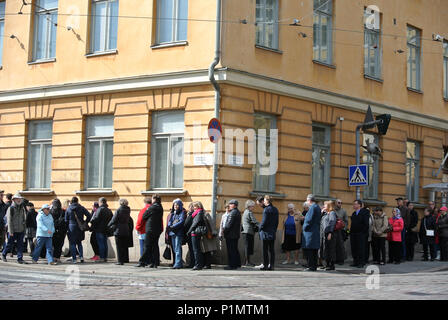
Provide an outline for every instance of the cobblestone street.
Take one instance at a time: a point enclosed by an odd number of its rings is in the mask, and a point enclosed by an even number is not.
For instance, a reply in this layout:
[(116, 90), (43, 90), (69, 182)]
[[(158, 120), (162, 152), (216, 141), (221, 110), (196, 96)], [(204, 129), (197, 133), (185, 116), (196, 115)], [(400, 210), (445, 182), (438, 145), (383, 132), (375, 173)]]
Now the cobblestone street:
[[(132, 264), (117, 267), (112, 263), (101, 264), (87, 263), (74, 265), (68, 264), (48, 266), (43, 259), (37, 264), (18, 265), (15, 260), (0, 263), (0, 299), (5, 300), (57, 299), (144, 299), (167, 300), (173, 299), (202, 300), (214, 299), (239, 300), (288, 299), (294, 300), (311, 299), (410, 299), (448, 300), (448, 262), (408, 262), (398, 265), (380, 266), (379, 289), (367, 289), (366, 282), (375, 283), (365, 270), (348, 267), (348, 263), (338, 267), (336, 271), (327, 272), (320, 270), (314, 273), (302, 272), (303, 268), (292, 265), (277, 267), (276, 271), (260, 271), (253, 268), (244, 268), (234, 271), (223, 270), (223, 266), (213, 266), (213, 270), (192, 271), (188, 269), (175, 270), (162, 266), (156, 269), (134, 268)], [(79, 285), (76, 289), (76, 274), (79, 269)]]

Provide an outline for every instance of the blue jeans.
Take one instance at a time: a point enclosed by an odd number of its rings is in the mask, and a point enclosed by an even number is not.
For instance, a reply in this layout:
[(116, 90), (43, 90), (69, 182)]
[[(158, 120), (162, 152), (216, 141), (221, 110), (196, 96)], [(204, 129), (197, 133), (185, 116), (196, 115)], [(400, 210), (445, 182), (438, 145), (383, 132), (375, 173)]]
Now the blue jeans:
[(80, 259), (83, 259), (83, 249), (82, 242), (80, 241), (78, 242), (71, 242), (70, 245), (70, 253), (71, 251), (73, 261), (77, 260), (76, 259), (77, 247), (78, 249)]
[(173, 267), (178, 268), (178, 267), (181, 268), (183, 267), (182, 262), (182, 245), (183, 235), (177, 236), (179, 235), (173, 235), (175, 236), (171, 236), (172, 242), (173, 247), (175, 255), (174, 263)]
[(37, 244), (32, 254), (32, 258), (34, 261), (38, 261), (41, 252), (44, 245), (46, 248), (46, 256), (48, 263), (54, 262), (53, 261), (53, 257), (52, 238), (50, 237), (37, 237)]
[(24, 232), (16, 232), (11, 235), (9, 232), (8, 235), (7, 244), (5, 245), (4, 246), (2, 254), (4, 256), (6, 256), (7, 252), (11, 250), (13, 245), (16, 240), (17, 242), (17, 257), (18, 261), (23, 260), (23, 258)]
[(145, 239), (139, 239), (140, 249), (140, 256), (144, 255), (143, 254), (144, 248), (144, 243)]
[(107, 259), (108, 250), (107, 237), (102, 233), (96, 233), (96, 237), (99, 250), (99, 253), (100, 259)]
[(192, 245), (194, 253), (195, 261), (195, 267), (198, 268), (202, 269), (204, 265), (204, 261), (203, 254), (201, 250), (201, 243), (200, 245), (201, 240), (201, 236), (191, 236)]

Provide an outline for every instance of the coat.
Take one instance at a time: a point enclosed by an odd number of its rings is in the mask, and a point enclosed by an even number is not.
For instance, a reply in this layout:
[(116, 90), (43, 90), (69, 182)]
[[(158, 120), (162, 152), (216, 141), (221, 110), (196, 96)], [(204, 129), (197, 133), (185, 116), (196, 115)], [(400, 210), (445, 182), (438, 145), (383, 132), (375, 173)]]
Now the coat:
[(411, 221), (410, 211), (409, 211), (408, 207), (404, 206), (398, 206), (399, 211), (400, 209), (400, 214), (403, 220), (404, 224), (404, 228), (407, 229), (409, 228)]
[(436, 221), (433, 215), (429, 215), (424, 217), (423, 218), (420, 225), (420, 229), (419, 233), (420, 241), (422, 244), (427, 245), (431, 244), (431, 245), (435, 244), (435, 236), (427, 236), (426, 234), (426, 230), (435, 230), (436, 226)]
[(329, 233), (333, 233), (336, 224), (337, 216), (334, 210), (329, 213), (325, 213), (322, 217), (321, 219), (320, 230), (320, 237), (323, 238)]
[(52, 215), (54, 223), (55, 229), (55, 236), (60, 236), (58, 235), (65, 237), (65, 235), (67, 231), (67, 225), (65, 221), (65, 213), (64, 209), (60, 208), (53, 208), (50, 210), (50, 214)]
[(236, 207), (229, 212), (223, 231), (224, 233), (224, 238), (229, 239), (238, 239), (240, 238), (241, 226), (241, 214), (240, 212)]
[(418, 242), (418, 232), (417, 232), (411, 230), (416, 228), (418, 224), (418, 213), (413, 209), (414, 210), (409, 210), (409, 225), (407, 229), (406, 230), (406, 242), (414, 243), (414, 244)]
[(205, 213), (204, 217), (207, 225), (207, 228), (211, 230), (213, 235), (212, 239), (209, 239), (205, 236), (201, 237), (201, 249), (203, 253), (215, 251), (217, 250), (216, 236), (216, 232), (212, 220), (211, 216), (209, 213)]
[(3, 229), (5, 226), (4, 217), (5, 217), (7, 212), (8, 206), (6, 203), (1, 200), (0, 201), (0, 230), (4, 230)]
[(448, 238), (448, 213), (443, 214), (445, 215), (440, 215), (440, 216), (437, 222), (436, 227), (437, 233), (439, 237), (441, 237)]
[[(53, 218), (51, 214), (46, 215), (41, 211), (40, 211), (37, 217), (37, 226), (36, 237), (44, 237), (48, 238), (49, 237), (53, 237), (53, 235), (55, 231)], [(49, 235), (48, 231), (52, 232)]]
[(129, 234), (127, 238), (128, 240), (128, 247), (133, 247), (133, 238), (134, 222), (131, 216), (130, 218), (129, 216), (128, 225)]
[(191, 235), (195, 234), (195, 232), (196, 228), (202, 226), (206, 226), (205, 218), (204, 216), (204, 212), (202, 209), (195, 215), (194, 219), (191, 214), (190, 218), (192, 218), (192, 221), (190, 227), (187, 232), (187, 235), (191, 236)]
[[(301, 243), (302, 226), (300, 218), (300, 215), (296, 213), (294, 213), (294, 218), (296, 234), (296, 242), (297, 244)], [(285, 224), (289, 214), (288, 214), (283, 218), (282, 223), (282, 231), (283, 229), (282, 236), (282, 243), (284, 243), (285, 239)]]
[(263, 211), (262, 220), (259, 227), (259, 234), (261, 240), (276, 240), (276, 234), (279, 222), (279, 213), (277, 208), (271, 204), (265, 207)]
[(85, 238), (85, 232), (81, 231), (75, 218), (75, 214), (82, 223), (84, 220), (84, 215), (86, 218), (85, 222), (89, 222), (91, 218), (91, 214), (87, 210), (87, 209), (78, 203), (73, 203), (67, 208), (65, 216), (65, 220), (68, 225), (68, 230), (67, 235), (70, 242), (77, 243), (82, 242)]
[(113, 215), (107, 204), (102, 204), (96, 211), (92, 216), (91, 220), (90, 221), (92, 228), (91, 226), (91, 231), (104, 234), (107, 232), (107, 227), (113, 216)]
[(353, 234), (364, 234), (367, 236), (369, 231), (369, 227), (370, 211), (365, 208), (361, 208), (358, 214), (355, 213), (357, 212), (353, 212), (351, 219), (350, 233)]
[(147, 222), (146, 223), (145, 228), (146, 235), (151, 234), (151, 236), (153, 236), (157, 238), (159, 237), (163, 230), (163, 209), (162, 205), (156, 202), (149, 207), (148, 208), (143, 215), (142, 220)]
[(26, 210), (23, 204), (18, 205), (14, 202), (13, 202), (7, 211), (6, 216), (8, 227), (8, 231), (11, 235), (15, 233), (25, 232), (26, 224)]
[(307, 249), (320, 249), (320, 235), (321, 213), (321, 209), (317, 204), (313, 203), (306, 214), (303, 226), (303, 237), (302, 248)]
[(241, 233), (246, 234), (254, 235), (255, 233), (255, 227), (259, 227), (259, 223), (258, 222), (255, 218), (253, 214), (250, 210), (246, 209), (243, 214), (242, 219), (242, 229)]
[(387, 237), (387, 233), (385, 232), (388, 226), (388, 219), (387, 215), (384, 211), (380, 216), (374, 215), (373, 221), (373, 225), (372, 236), (377, 237), (385, 238)]
[(403, 241), (402, 240), (401, 234), (403, 229), (404, 229), (404, 222), (402, 218), (397, 219), (391, 218), (389, 218), (389, 225), (390, 223), (393, 227), (393, 231), (388, 233), (387, 238), (388, 241), (399, 242)]
[(183, 236), (185, 232), (184, 228), (184, 224), (186, 217), (186, 212), (183, 208), (179, 213), (173, 212), (170, 216), (170, 218), (167, 224), (169, 228), (169, 236)]
[(36, 229), (37, 227), (37, 221), (36, 221), (38, 213), (33, 209), (32, 209), (28, 211), (27, 210), (26, 217), (26, 228), (32, 228)]
[(130, 208), (127, 206), (121, 205), (116, 211), (112, 218), (108, 224), (109, 227), (114, 226), (115, 226), (114, 236), (119, 237), (129, 237), (130, 233), (129, 230)]

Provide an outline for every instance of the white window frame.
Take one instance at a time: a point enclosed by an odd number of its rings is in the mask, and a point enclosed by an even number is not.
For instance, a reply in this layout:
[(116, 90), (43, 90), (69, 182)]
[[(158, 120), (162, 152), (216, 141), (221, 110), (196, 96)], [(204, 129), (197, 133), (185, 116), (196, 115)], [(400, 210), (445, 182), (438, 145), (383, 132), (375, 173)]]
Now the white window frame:
[[(85, 165), (85, 190), (111, 190), (113, 186), (104, 186), (105, 164), (105, 142), (112, 141), (112, 149), (113, 147), (113, 136), (89, 136), (88, 128), (89, 128), (88, 122), (94, 118), (105, 117), (103, 116), (91, 116), (86, 119), (86, 142)], [(92, 142), (100, 142), (100, 148), (98, 160), (99, 162), (98, 171), (98, 187), (92, 187), (88, 185), (89, 181), (90, 170), (91, 166), (89, 154), (89, 144)], [(113, 167), (111, 174), (113, 177)], [(113, 151), (112, 154), (113, 157)], [(112, 182), (113, 185), (113, 179)]]
[[(418, 202), (419, 196), (419, 186), (420, 164), (420, 143), (415, 141), (407, 140), (406, 147), (406, 195), (409, 200), (414, 202)], [(415, 157), (413, 158), (409, 157), (408, 149), (407, 146), (409, 142), (415, 144)], [(413, 167), (414, 169), (414, 178), (413, 185), (411, 185), (410, 174)], [(414, 193), (411, 192), (412, 188), (414, 188)]]
[[(277, 50), (279, 49), (279, 27), (278, 23), (279, 19), (279, 0), (274, 0), (272, 9), (274, 13), (273, 21), (266, 21), (267, 1), (269, 0), (256, 0), (256, 45), (259, 46)], [(272, 44), (269, 44), (269, 40), (268, 33), (270, 31), (267, 27), (268, 25), (272, 25)], [(261, 16), (257, 16), (258, 11), (260, 12)], [(259, 38), (259, 34), (261, 35)]]
[[(0, 34), (0, 69), (3, 64), (3, 48), (4, 40), (3, 42), (4, 34), (5, 16), (5, 11), (1, 12), (0, 13), (0, 25), (3, 26), (3, 33)], [(6, 6), (6, 1), (0, 1), (0, 3), (3, 3), (4, 5), (4, 9)]]
[(445, 40), (443, 43), (443, 79), (444, 97), (446, 99), (448, 99), (448, 41)]
[[(313, 59), (320, 62), (330, 65), (333, 63), (333, 39), (332, 35), (333, 27), (333, 0), (323, 1), (325, 1), (316, 8), (314, 6), (314, 1), (313, 3)], [(323, 16), (328, 20), (326, 34), (327, 44), (322, 43), (322, 24), (321, 22)], [(327, 59), (322, 59), (322, 49), (326, 44), (327, 50)], [(316, 19), (318, 20), (317, 25), (314, 21)], [(325, 10), (326, 7), (329, 10)]]
[[(180, 138), (182, 139), (182, 143), (184, 144), (184, 132), (182, 131), (165, 133), (161, 133), (155, 132), (155, 126), (153, 126), (152, 134), (151, 149), (151, 177), (150, 181), (151, 189), (155, 190), (180, 189), (184, 187), (175, 187), (173, 184), (173, 169), (171, 161), (172, 157), (173, 146), (172, 140)], [(156, 149), (157, 145), (156, 139), (168, 139), (167, 150), (167, 172), (166, 183), (167, 187), (160, 187), (155, 184), (155, 172), (158, 168), (158, 164), (155, 156), (157, 151)], [(167, 113), (173, 113), (177, 111), (160, 111), (153, 114), (152, 121), (155, 122), (159, 116), (162, 116)], [(182, 186), (184, 180), (182, 176)]]
[[(179, 0), (157, 0), (157, 8), (156, 31), (156, 44), (162, 44), (178, 42), (183, 41), (187, 41), (187, 38), (183, 39), (179, 39), (178, 28), (180, 9)], [(160, 39), (160, 27), (159, 23), (160, 23), (159, 17), (161, 16), (161, 7), (159, 4), (160, 1), (172, 1), (173, 3), (172, 22), (172, 32), (171, 39), (168, 41), (163, 41), (163, 43)], [(186, 26), (188, 33), (188, 22)], [(188, 11), (188, 6), (187, 5), (187, 9)], [(188, 12), (187, 13), (187, 18), (188, 16)]]
[[(28, 148), (28, 153), (29, 155), (27, 161), (27, 190), (50, 190), (51, 182), (51, 158), (50, 161), (50, 175), (49, 179), (50, 183), (50, 186), (45, 186), (46, 166), (47, 162), (46, 155), (44, 151), (46, 146), (52, 146), (52, 130), (50, 134), (51, 138), (45, 139), (34, 139), (31, 137), (32, 127), (33, 126), (38, 123), (50, 123), (52, 128), (52, 120), (38, 120), (34, 121), (29, 121)], [(36, 169), (33, 166), (30, 149), (32, 145), (39, 145), (40, 152), (39, 156), (41, 167), (37, 168), (40, 172), (38, 186), (34, 187), (30, 187), (31, 175), (31, 170)]]
[[(111, 4), (113, 2), (117, 2), (117, 5), (119, 5), (119, 0), (92, 0), (91, 5), (92, 18), (90, 22), (91, 26), (90, 35), (90, 54), (105, 52), (113, 51), (117, 49), (117, 45), (113, 48), (109, 48), (110, 42), (110, 32), (112, 20), (111, 9), (112, 11)], [(107, 4), (107, 8), (106, 9), (107, 13), (106, 17), (104, 21), (105, 25), (105, 29), (104, 44), (103, 42), (104, 49), (95, 50), (95, 37), (96, 13), (95, 11), (96, 7), (96, 3), (101, 3), (99, 2), (103, 2)], [(117, 34), (118, 32), (118, 16), (117, 19)]]
[[(269, 175), (267, 187), (261, 185), (260, 180), (260, 175), (258, 174), (260, 170), (260, 166), (258, 157), (258, 153), (257, 151), (256, 164), (254, 165), (253, 186), (254, 192), (275, 192), (276, 184), (276, 174)], [(258, 150), (258, 144), (259, 134), (258, 129), (264, 129), (262, 128), (255, 128), (255, 118), (258, 117), (267, 118), (271, 120), (271, 128), (263, 128), (266, 129), (266, 146), (270, 146), (271, 141), (270, 136), (268, 130), (273, 129), (277, 129), (277, 117), (274, 115), (258, 112), (254, 114), (254, 124), (255, 136), (256, 150)]]
[[(312, 136), (312, 156), (311, 163), (312, 167), (311, 174), (311, 180), (312, 184), (311, 188), (313, 194), (321, 196), (328, 196), (330, 193), (330, 186), (331, 164), (331, 127), (323, 124), (313, 123), (312, 126), (314, 128), (320, 128), (325, 130), (325, 142), (323, 143), (315, 142)], [(316, 151), (319, 155), (321, 150), (324, 150), (326, 155), (325, 160), (325, 164), (323, 168), (323, 180), (324, 185), (320, 187), (315, 179), (316, 172), (314, 166), (314, 161), (313, 156)]]
[[(364, 199), (373, 200), (378, 200), (379, 195), (378, 191), (379, 179), (379, 156), (371, 156), (368, 152), (364, 150), (362, 156), (363, 164), (368, 165), (369, 185), (368, 186), (364, 186), (363, 191), (363, 195)], [(364, 133), (362, 139), (363, 137), (363, 146), (366, 142), (366, 139), (369, 138), (370, 142), (374, 142), (375, 144), (379, 145), (379, 138), (378, 134), (372, 133)], [(372, 136), (374, 141), (371, 140)]]
[[(56, 48), (54, 48), (54, 56), (51, 56), (51, 40), (53, 32), (57, 33), (57, 29), (58, 7), (45, 9), (40, 6), (40, 1), (37, 1), (37, 6), (33, 4), (34, 12), (34, 30), (33, 53), (33, 61), (43, 61), (55, 58), (56, 52)], [(45, 53), (43, 57), (37, 57), (37, 49), (39, 36), (38, 32), (39, 32), (38, 24), (39, 20), (38, 16), (42, 16), (46, 18), (46, 30), (47, 28), (45, 43)], [(55, 13), (56, 21), (53, 21), (51, 18)], [(54, 45), (56, 46), (56, 40)]]
[[(368, 28), (364, 24), (364, 74), (372, 78), (381, 79), (382, 73), (382, 44), (381, 25), (380, 21), (380, 29), (378, 30)], [(370, 42), (372, 36), (374, 39), (374, 43)], [(371, 71), (372, 64), (374, 69), (373, 74)]]
[[(421, 30), (412, 26), (408, 25), (407, 28), (407, 84), (408, 88), (416, 90), (420, 92), (422, 88), (421, 77)], [(412, 43), (409, 38), (409, 31), (415, 30), (417, 35), (415, 43)], [(414, 64), (412, 61), (415, 55), (415, 80), (414, 75), (412, 71), (412, 67)]]

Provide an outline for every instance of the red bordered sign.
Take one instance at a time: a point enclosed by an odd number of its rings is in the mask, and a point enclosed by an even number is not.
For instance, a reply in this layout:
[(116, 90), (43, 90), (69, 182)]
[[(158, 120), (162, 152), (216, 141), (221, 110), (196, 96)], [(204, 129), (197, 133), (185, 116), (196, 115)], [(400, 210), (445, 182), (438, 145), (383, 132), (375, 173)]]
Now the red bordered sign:
[(208, 128), (208, 134), (209, 138), (212, 143), (216, 143), (221, 139), (222, 135), (222, 128), (220, 123), (218, 119), (214, 118), (213, 118), (209, 121)]

